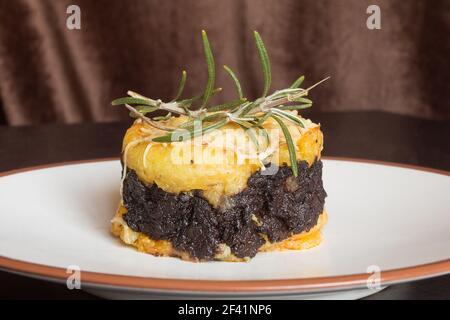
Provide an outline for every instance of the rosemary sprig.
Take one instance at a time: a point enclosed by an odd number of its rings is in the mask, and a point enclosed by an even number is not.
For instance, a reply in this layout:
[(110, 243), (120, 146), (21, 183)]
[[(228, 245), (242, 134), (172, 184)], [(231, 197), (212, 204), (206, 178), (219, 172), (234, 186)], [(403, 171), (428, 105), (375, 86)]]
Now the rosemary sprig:
[(270, 62), (267, 51), (266, 52), (265, 46), (261, 38), (261, 37), (257, 31), (254, 31), (254, 35), (256, 44), (261, 62), (263, 71), (264, 81), (264, 87), (262, 97), (266, 96), (270, 88), (271, 82), (271, 73)]
[(297, 158), (295, 146), (289, 131), (287, 127), (282, 120), (278, 117), (274, 115), (270, 116), (278, 123), (285, 137), (288, 148), (290, 159), (291, 165), (291, 169), (293, 173), (293, 174), (296, 178), (298, 175)]
[(266, 99), (255, 107), (250, 113), (255, 113), (267, 111), (271, 108), (276, 107), (280, 105), (284, 105), (293, 102), (302, 101), (299, 99), (309, 94), (310, 89), (311, 90), (320, 84), (330, 79), (330, 77), (326, 77), (313, 85), (306, 89), (297, 89), (300, 90), (296, 93), (286, 94), (282, 97), (277, 99), (272, 100), (270, 99)]
[(284, 106), (282, 105), (278, 108), (281, 110), (303, 110), (312, 107), (312, 104), (303, 104), (301, 105), (292, 105)]
[[(207, 67), (208, 79), (203, 93), (192, 97), (179, 100), (183, 93), (187, 78), (187, 71), (182, 71), (180, 82), (175, 97), (169, 102), (164, 102), (159, 99), (152, 99), (132, 91), (128, 91), (128, 97), (119, 98), (112, 101), (112, 105), (124, 105), (129, 110), (131, 116), (139, 118), (146, 123), (156, 128), (168, 132), (164, 135), (153, 138), (153, 142), (169, 143), (185, 139), (191, 139), (221, 128), (230, 122), (235, 123), (241, 127), (260, 151), (260, 142), (255, 132), (264, 134), (268, 147), (270, 143), (269, 136), (263, 125), (269, 117), (273, 118), (278, 124), (285, 137), (288, 148), (292, 171), (296, 177), (298, 173), (295, 144), (285, 123), (287, 121), (304, 128), (306, 126), (303, 118), (290, 111), (310, 108), (313, 103), (310, 99), (306, 98), (311, 90), (330, 78), (328, 77), (306, 88), (301, 88), (305, 78), (303, 74), (293, 82), (290, 87), (278, 90), (269, 95), (272, 77), (269, 57), (265, 46), (259, 33), (255, 31), (254, 36), (259, 57), (261, 62), (264, 84), (262, 95), (254, 101), (247, 100), (244, 96), (240, 82), (234, 71), (230, 67), (223, 65), (225, 71), (232, 79), (236, 88), (238, 99), (216, 105), (210, 105), (211, 96), (220, 92), (222, 88), (215, 88), (215, 80), (216, 74), (215, 63), (212, 51), (206, 32), (202, 30), (202, 41)], [(188, 120), (174, 128), (167, 127), (158, 122), (169, 119), (174, 115), (188, 116)], [(152, 118), (146, 115), (158, 110), (168, 111), (167, 115)]]
[(181, 96), (184, 90), (185, 85), (187, 77), (187, 72), (184, 70), (183, 70), (178, 90), (175, 96), (172, 100), (172, 102), (175, 101), (177, 101)]
[(298, 102), (306, 104), (311, 104), (313, 103), (312, 100), (311, 100), (307, 98), (300, 98), (296, 99), (296, 102)]
[(300, 118), (291, 113), (275, 108), (271, 109), (272, 113), (287, 120), (304, 128), (306, 127), (304, 121)]
[(212, 112), (219, 111), (228, 110), (235, 107), (242, 105), (246, 100), (245, 98), (239, 98), (239, 99), (229, 102), (221, 104), (214, 106), (208, 108), (208, 111)]
[[(118, 105), (121, 103), (119, 102), (128, 101), (125, 103), (130, 105), (137, 104), (141, 104), (145, 103), (146, 105), (154, 107), (158, 110), (163, 110), (171, 112), (176, 114), (183, 115), (187, 115), (186, 111), (182, 108), (178, 102), (173, 102), (165, 103), (158, 99), (158, 100), (151, 99), (141, 95), (132, 91), (127, 92), (130, 97), (126, 97), (117, 99), (112, 102), (113, 105)], [(129, 98), (139, 99), (137, 100), (125, 100)], [(141, 103), (136, 103), (140, 101)]]
[(230, 119), (226, 118), (216, 123), (206, 126), (202, 127), (201, 125), (189, 127), (185, 129), (179, 129), (172, 132), (166, 135), (158, 137), (152, 139), (153, 142), (164, 142), (168, 143), (176, 141), (181, 141), (176, 139), (177, 137), (182, 139), (183, 141), (197, 137), (218, 129), (222, 127), (228, 123)]
[(162, 116), (154, 117), (153, 120), (158, 121), (164, 121), (169, 119), (173, 116), (172, 115), (170, 112), (164, 116)]
[(111, 104), (114, 106), (128, 104), (141, 105), (148, 106), (152, 106), (154, 105), (155, 110), (157, 109), (156, 105), (155, 105), (150, 101), (148, 99), (129, 97), (122, 97), (124, 98), (119, 98), (112, 101)]
[(130, 110), (130, 113), (134, 114), (136, 117), (141, 119), (148, 124), (158, 129), (165, 131), (172, 131), (175, 129), (161, 125), (155, 121), (147, 117), (131, 106), (127, 104), (125, 104), (125, 107)]
[[(190, 107), (196, 102), (202, 99), (204, 99), (204, 94), (201, 94), (188, 99), (185, 99), (178, 102), (178, 104), (185, 106), (189, 108)], [(220, 88), (214, 88), (216, 89), (212, 90), (212, 95), (216, 94), (222, 91), (222, 88), (218, 87)]]
[(272, 110), (269, 110), (269, 111), (265, 113), (262, 117), (260, 117), (257, 123), (258, 126), (262, 126), (267, 119), (272, 115)]
[[(156, 108), (148, 106), (136, 105), (135, 108), (138, 112), (144, 115), (146, 114), (157, 110)], [(133, 118), (138, 118), (138, 117), (135, 113), (130, 111), (129, 115)]]
[(183, 129), (192, 127), (195, 123), (206, 122), (211, 122), (216, 120), (221, 119), (228, 117), (227, 113), (223, 112), (217, 112), (219, 113), (215, 113), (208, 115), (204, 115), (201, 117), (195, 118), (186, 122), (181, 124), (181, 125), (178, 127)]
[(202, 108), (205, 108), (212, 94), (213, 88), (214, 90), (215, 74), (215, 63), (211, 48), (209, 42), (207, 35), (205, 31), (206, 30), (202, 30), (202, 38), (205, 56), (207, 65), (208, 75), (207, 86), (206, 84), (205, 90), (203, 96), (203, 101)]
[(294, 82), (290, 87), (292, 89), (299, 88), (300, 86), (303, 82), (305, 78), (303, 74), (302, 76), (301, 76), (295, 81)]
[(223, 67), (225, 70), (230, 76), (234, 82), (236, 87), (237, 93), (238, 91), (238, 96), (240, 100), (244, 100), (244, 98), (242, 88), (240, 82), (234, 72), (228, 66), (224, 65)]
[[(256, 147), (256, 150), (259, 152), (261, 149), (258, 138), (255, 132), (256, 129), (255, 128), (252, 124), (242, 120), (234, 119), (233, 121), (237, 123), (244, 131), (249, 137), (252, 142)], [(266, 129), (261, 129), (264, 130)]]

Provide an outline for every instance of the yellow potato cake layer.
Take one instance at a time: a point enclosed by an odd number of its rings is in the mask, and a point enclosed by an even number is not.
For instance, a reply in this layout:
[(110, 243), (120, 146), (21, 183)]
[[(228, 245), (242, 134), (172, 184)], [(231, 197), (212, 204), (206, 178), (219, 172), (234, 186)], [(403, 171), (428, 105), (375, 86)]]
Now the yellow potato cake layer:
[[(164, 143), (155, 143), (150, 140), (166, 133), (137, 120), (128, 130), (123, 140), (123, 162), (126, 167), (135, 171), (141, 181), (149, 185), (155, 183), (164, 191), (176, 194), (193, 190), (203, 190), (203, 197), (208, 200), (210, 204), (216, 207), (222, 197), (236, 194), (244, 190), (251, 175), (260, 169), (264, 170), (264, 163), (290, 166), (289, 154), (284, 136), (278, 125), (273, 119), (269, 118), (263, 125), (269, 134), (269, 145), (262, 135), (258, 135), (261, 150), (259, 150), (244, 131), (234, 123), (230, 123), (218, 130), (204, 136), (182, 142)], [(298, 161), (304, 160), (310, 165), (320, 157), (323, 144), (323, 136), (319, 125), (313, 123), (305, 118), (305, 129), (299, 126), (284, 120), (295, 143)], [(176, 127), (188, 120), (185, 116), (171, 118), (166, 121), (161, 121), (162, 125), (169, 127)]]

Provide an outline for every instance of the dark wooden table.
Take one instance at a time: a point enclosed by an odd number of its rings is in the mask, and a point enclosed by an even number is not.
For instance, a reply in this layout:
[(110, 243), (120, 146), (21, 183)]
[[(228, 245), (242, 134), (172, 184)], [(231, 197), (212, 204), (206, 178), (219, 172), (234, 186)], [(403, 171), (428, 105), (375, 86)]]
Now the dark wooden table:
[[(306, 115), (322, 124), (325, 136), (325, 144), (324, 155), (352, 157), (381, 160), (420, 165), (450, 171), (450, 123), (418, 119), (391, 114), (372, 112), (359, 112), (357, 113), (310, 113)], [(18, 127), (14, 128), (0, 127), (0, 171), (42, 164), (66, 161), (90, 159), (115, 156), (119, 155), (123, 133), (130, 123), (110, 123), (102, 124), (54, 125), (35, 127)], [(67, 290), (66, 286), (0, 272), (0, 298), (58, 299), (96, 299), (96, 297), (79, 290)], [(365, 299), (450, 299), (450, 274), (436, 278), (392, 286)]]

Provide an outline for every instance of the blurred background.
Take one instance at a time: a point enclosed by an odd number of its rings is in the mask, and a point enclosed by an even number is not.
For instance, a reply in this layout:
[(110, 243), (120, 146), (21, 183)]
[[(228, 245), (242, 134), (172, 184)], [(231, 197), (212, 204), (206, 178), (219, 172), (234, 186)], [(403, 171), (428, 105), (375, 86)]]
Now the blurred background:
[[(305, 86), (328, 76), (333, 78), (311, 93), (314, 112), (357, 111), (375, 110), (423, 118), (450, 121), (450, 1), (350, 0), (238, 0), (218, 1), (196, 0), (173, 1), (151, 0), (58, 0), (0, 0), (0, 124), (13, 126), (53, 123), (107, 122), (127, 119), (128, 113), (121, 107), (112, 107), (109, 101), (125, 95), (129, 88), (152, 98), (171, 99), (177, 89), (181, 70), (186, 69), (188, 73), (186, 96), (202, 93), (206, 82), (206, 67), (201, 44), (201, 29), (207, 30), (217, 64), (217, 84), (225, 90), (215, 98), (219, 102), (236, 98), (232, 82), (220, 67), (225, 64), (233, 68), (242, 82), (245, 97), (257, 98), (262, 92), (262, 74), (252, 32), (257, 29), (263, 38), (271, 59), (273, 78), (272, 90), (288, 87), (301, 73), (306, 75)], [(381, 30), (369, 30), (366, 25), (367, 7), (376, 3), (381, 9)], [(69, 30), (66, 25), (68, 5), (77, 4), (81, 10), (81, 30)]]

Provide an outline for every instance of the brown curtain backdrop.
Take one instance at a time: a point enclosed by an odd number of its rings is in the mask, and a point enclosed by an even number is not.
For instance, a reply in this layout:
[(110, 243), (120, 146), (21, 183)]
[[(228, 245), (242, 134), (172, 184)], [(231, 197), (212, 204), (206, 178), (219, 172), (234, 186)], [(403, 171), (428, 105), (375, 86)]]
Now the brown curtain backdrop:
[[(110, 121), (126, 119), (128, 113), (120, 107), (110, 107), (110, 101), (132, 89), (151, 97), (169, 100), (176, 90), (181, 69), (188, 70), (187, 95), (202, 92), (206, 81), (206, 68), (202, 51), (200, 30), (207, 29), (218, 68), (217, 82), (225, 91), (217, 98), (218, 102), (236, 97), (232, 83), (220, 66), (226, 63), (237, 72), (247, 97), (257, 97), (262, 91), (262, 75), (251, 31), (258, 30), (265, 41), (272, 63), (273, 89), (285, 87), (301, 74), (306, 74), (307, 85), (329, 75), (333, 78), (310, 94), (315, 102), (313, 108), (322, 111), (378, 110), (435, 119), (450, 119), (450, 72), (449, 68), (450, 46), (450, 1), (354, 0), (285, 0), (279, 1), (257, 0), (234, 0), (220, 1), (194, 0), (172, 1), (118, 0), (114, 1), (72, 0), (47, 1), (43, 0), (0, 0), (0, 81), (1, 107), (6, 123), (12, 125), (36, 124), (53, 122), (72, 123), (87, 121)], [(67, 30), (66, 25), (66, 7), (75, 3), (81, 7), (81, 30)], [(372, 3), (381, 7), (381, 30), (369, 30), (366, 26), (366, 9)]]

